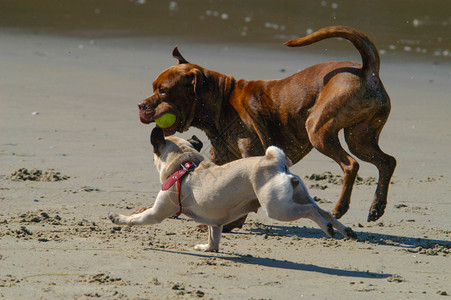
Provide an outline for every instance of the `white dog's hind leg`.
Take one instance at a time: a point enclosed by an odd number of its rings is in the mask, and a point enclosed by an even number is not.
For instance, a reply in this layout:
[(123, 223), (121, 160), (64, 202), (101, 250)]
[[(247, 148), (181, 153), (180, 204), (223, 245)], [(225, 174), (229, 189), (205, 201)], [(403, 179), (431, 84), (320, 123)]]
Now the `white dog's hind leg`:
[(338, 230), (344, 237), (352, 239), (357, 239), (357, 236), (355, 232), (349, 227), (345, 226), (334, 217), (333, 218), (332, 214), (324, 210), (317, 206), (317, 208), (322, 217), (332, 224), (332, 226)]
[(208, 240), (208, 244), (199, 244), (194, 247), (195, 250), (197, 250), (209, 252), (217, 252), (219, 249), (219, 244), (222, 231), (223, 227), (223, 225), (219, 225), (221, 226), (208, 226), (208, 235), (209, 233)]
[(297, 215), (297, 219), (302, 218), (307, 218), (315, 222), (322, 230), (325, 233), (330, 237), (334, 237), (335, 235), (333, 223), (332, 223), (327, 219), (322, 216), (319, 211), (317, 206), (312, 204), (306, 204), (300, 205), (298, 204), (296, 209)]
[(318, 208), (316, 204), (301, 204), (291, 201), (286, 202), (271, 202), (267, 204), (263, 207), (270, 218), (275, 219), (281, 221), (293, 221), (302, 218), (306, 218), (310, 219), (316, 223), (329, 237), (334, 237), (333, 224), (324, 218), (319, 212)]

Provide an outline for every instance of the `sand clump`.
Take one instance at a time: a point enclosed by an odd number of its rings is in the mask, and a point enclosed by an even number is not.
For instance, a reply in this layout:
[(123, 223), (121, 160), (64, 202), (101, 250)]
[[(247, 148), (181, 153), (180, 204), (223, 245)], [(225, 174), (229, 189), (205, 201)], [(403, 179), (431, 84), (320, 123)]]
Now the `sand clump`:
[(418, 246), (412, 249), (408, 249), (407, 251), (412, 253), (416, 253), (431, 256), (439, 256), (437, 255), (446, 256), (450, 256), (451, 254), (451, 243), (444, 244), (434, 243), (429, 243), (429, 244)]
[(123, 282), (122, 278), (118, 277), (113, 277), (107, 274), (101, 273), (98, 274), (89, 276), (87, 277), (85, 281), (90, 283), (105, 284), (113, 284), (123, 283)]
[(29, 170), (26, 168), (21, 168), (16, 171), (10, 174), (9, 179), (15, 181), (34, 181), (53, 182), (70, 179), (70, 177), (66, 175), (62, 175), (62, 174), (51, 169), (48, 171), (44, 171), (36, 169)]
[(47, 213), (43, 211), (41, 211), (36, 213), (34, 212), (27, 212), (20, 215), (19, 218), (21, 223), (47, 223), (53, 225), (62, 225), (60, 221), (63, 219), (58, 215), (54, 215), (56, 216), (52, 217)]
[[(305, 179), (312, 181), (324, 181), (331, 184), (339, 185), (343, 184), (343, 178), (341, 175), (337, 175), (333, 174), (327, 171), (319, 174), (314, 173), (309, 176), (305, 176)], [(356, 185), (373, 185), (377, 183), (377, 178), (373, 177), (369, 177), (365, 178), (358, 176), (357, 175), (355, 182)], [(327, 186), (316, 184), (313, 188), (325, 189)]]

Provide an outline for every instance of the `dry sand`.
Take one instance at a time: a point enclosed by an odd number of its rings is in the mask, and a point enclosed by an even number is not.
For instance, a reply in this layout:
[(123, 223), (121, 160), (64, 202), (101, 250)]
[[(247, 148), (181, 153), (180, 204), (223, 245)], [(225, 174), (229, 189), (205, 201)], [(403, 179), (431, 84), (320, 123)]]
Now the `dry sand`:
[[(362, 184), (355, 185), (350, 211), (340, 220), (357, 231), (358, 241), (327, 238), (309, 219), (286, 223), (273, 221), (260, 213), (250, 215), (244, 227), (231, 234), (224, 234), (219, 253), (194, 252), (193, 245), (206, 240), (206, 234), (195, 230), (195, 222), (184, 218), (167, 220), (158, 225), (136, 228), (115, 227), (107, 218), (108, 211), (127, 213), (152, 203), (160, 187), (157, 173), (153, 165), (149, 137), (152, 127), (139, 123), (136, 103), (151, 93), (151, 83), (158, 73), (175, 62), (170, 55), (173, 45), (158, 41), (152, 44), (142, 42), (138, 39), (105, 39), (93, 40), (0, 31), (0, 272), (0, 298), (9, 299), (161, 299), (166, 298), (245, 299), (376, 299), (429, 299), (451, 295), (451, 229), (450, 168), (451, 125), (450, 110), (451, 78), (449, 61), (419, 61), (383, 56), (381, 77), (392, 99), (392, 114), (381, 136), (381, 147), (398, 159), (385, 215), (376, 223), (366, 223), (366, 217), (375, 188), (370, 177), (378, 177), (374, 166), (361, 163)], [(258, 79), (280, 78), (317, 62), (334, 59), (360, 59), (352, 48), (343, 56), (315, 56), (303, 50), (263, 50), (256, 47), (189, 44), (179, 46), (186, 59), (237, 78)], [(310, 175), (328, 173), (341, 176), (340, 168), (332, 161), (314, 151), (291, 169), (304, 178), (312, 196), (317, 196), (322, 207), (331, 211), (342, 187), (333, 181)], [(181, 136), (199, 135), (208, 148), (208, 142), (201, 132), (193, 129)]]

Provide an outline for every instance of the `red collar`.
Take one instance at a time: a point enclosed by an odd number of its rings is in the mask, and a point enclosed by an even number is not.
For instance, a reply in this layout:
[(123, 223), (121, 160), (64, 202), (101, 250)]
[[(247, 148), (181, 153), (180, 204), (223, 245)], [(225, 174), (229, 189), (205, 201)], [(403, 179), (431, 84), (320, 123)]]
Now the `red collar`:
[(194, 170), (197, 166), (196, 164), (192, 162), (187, 161), (181, 164), (181, 168), (179, 169), (167, 178), (165, 182), (163, 183), (162, 188), (163, 191), (168, 190), (176, 181), (177, 183), (178, 199), (179, 206), (179, 210), (176, 216), (180, 215), (182, 211), (181, 198), (181, 181), (186, 174)]

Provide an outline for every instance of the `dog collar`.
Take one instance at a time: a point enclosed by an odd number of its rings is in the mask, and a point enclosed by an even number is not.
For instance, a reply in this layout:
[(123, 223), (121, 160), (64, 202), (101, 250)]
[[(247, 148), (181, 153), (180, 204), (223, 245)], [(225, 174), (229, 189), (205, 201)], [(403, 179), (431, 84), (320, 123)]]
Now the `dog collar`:
[(194, 162), (191, 162), (187, 161), (183, 163), (182, 163), (180, 168), (166, 179), (162, 186), (162, 190), (164, 191), (169, 189), (173, 185), (177, 182), (177, 190), (178, 196), (179, 210), (175, 216), (179, 216), (180, 215), (182, 211), (181, 198), (181, 181), (186, 174), (194, 170), (197, 166)]

